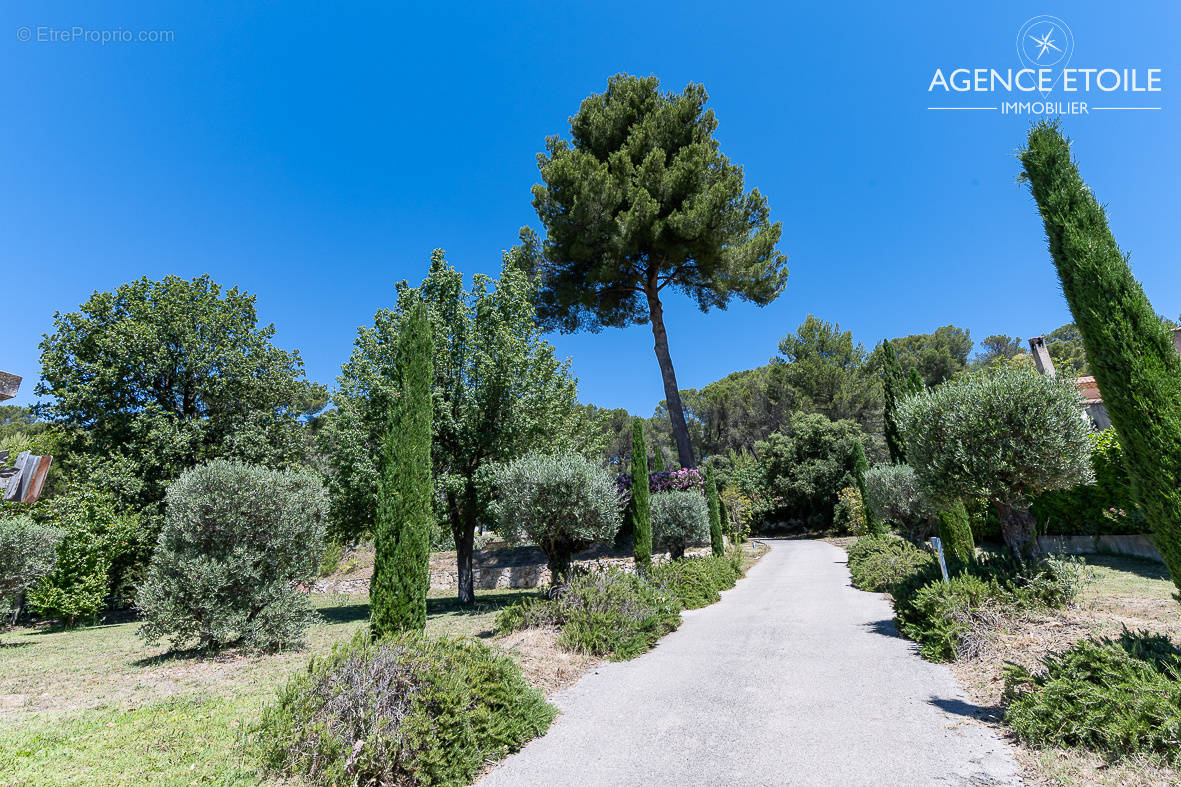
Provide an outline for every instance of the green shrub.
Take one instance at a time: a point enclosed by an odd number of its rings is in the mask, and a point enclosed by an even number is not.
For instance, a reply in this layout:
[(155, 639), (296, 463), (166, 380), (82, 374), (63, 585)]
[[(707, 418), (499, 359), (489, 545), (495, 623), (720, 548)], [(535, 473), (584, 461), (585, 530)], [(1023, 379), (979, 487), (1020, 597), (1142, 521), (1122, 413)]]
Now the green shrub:
[(925, 581), (939, 574), (937, 561), (933, 555), (896, 536), (871, 536), (860, 539), (848, 548), (848, 562), (853, 586), (859, 589), (874, 592), (890, 592), (899, 582), (915, 576), (921, 577)]
[(877, 464), (864, 473), (864, 482), (866, 507), (875, 520), (886, 523), (915, 540), (923, 540), (931, 535), (930, 520), (933, 510), (920, 489), (914, 469), (907, 464)]
[(969, 574), (961, 574), (944, 583), (941, 579), (930, 582), (896, 605), (897, 622), (900, 633), (918, 643), (923, 657), (938, 662), (954, 660), (960, 652), (960, 639), (971, 630), (970, 615), (987, 601), (1000, 598), (1003, 592), (996, 582)]
[[(651, 566), (653, 545), (650, 500), (650, 492), (648, 485), (641, 483), (633, 485), (627, 512), (633, 540), (633, 555), (638, 569), (644, 569)], [(631, 474), (633, 479), (643, 479), (649, 476), (647, 460), (643, 418), (635, 417), (632, 423), (632, 441)]]
[(325, 499), (320, 480), (309, 473), (273, 470), (222, 459), (183, 472), (167, 491), (165, 523), (144, 584), (140, 587), (136, 602), (145, 622), (139, 632), (150, 645), (168, 637), (175, 649), (194, 642), (202, 648), (239, 643), (265, 650), (298, 644), (314, 615), (304, 589), (315, 577), (323, 548)]
[(1052, 535), (1137, 534), (1148, 532), (1149, 528), (1143, 514), (1137, 506), (1122, 452), (1114, 429), (1109, 429), (1088, 435), (1093, 445), (1091, 462), (1095, 475), (1095, 483), (1062, 490), (1046, 492), (1034, 499), (1031, 510), (1043, 532)]
[(922, 655), (933, 661), (948, 661), (973, 652), (975, 640), (971, 637), (982, 617), (996, 618), (992, 615), (983, 615), (981, 608), (987, 606), (996, 612), (1040, 607), (1061, 608), (1074, 600), (1086, 578), (1085, 568), (1080, 561), (1051, 558), (1035, 562), (1020, 562), (1006, 555), (990, 555), (959, 567), (960, 572), (945, 583), (938, 569), (919, 571), (894, 583), (891, 588), (899, 631), (905, 636), (919, 643)]
[(868, 525), (861, 490), (854, 486), (844, 488), (838, 492), (836, 504), (834, 508), (834, 526), (841, 532), (848, 533), (858, 536), (865, 536), (868, 532)]
[(720, 597), (720, 591), (731, 588), (742, 575), (741, 564), (735, 562), (741, 558), (736, 554), (732, 556), (711, 556), (672, 561), (654, 567), (650, 572), (653, 581), (669, 590), (685, 609), (697, 609), (718, 601)]
[(547, 556), (553, 582), (557, 583), (568, 574), (572, 555), (598, 542), (610, 544), (622, 524), (621, 499), (613, 478), (597, 463), (575, 452), (555, 455), (530, 454), (498, 468), (493, 472), (498, 499), (493, 507), (500, 524), (497, 531), (511, 543), (528, 539), (537, 544)]
[(361, 636), (348, 646), (337, 646), (326, 659), (314, 659), (306, 672), (294, 676), (279, 692), (277, 703), (265, 710), (252, 738), (265, 765), (280, 773), (301, 776), (318, 785), (462, 785), (471, 783), (485, 765), (499, 759), (546, 731), (557, 712), (525, 679), (513, 660), (472, 639), (430, 639), (418, 634), (406, 634), (372, 643)]
[(50, 501), (45, 521), (58, 528), (63, 534), (56, 547), (57, 559), (54, 569), (29, 589), (27, 596), (30, 606), (41, 615), (60, 618), (69, 626), (85, 618), (92, 618), (106, 606), (108, 598), (125, 593), (136, 556), (142, 551), (142, 532), (137, 517), (117, 511), (113, 496), (98, 491), (77, 489)]
[(14, 606), (19, 605), (19, 597), (29, 586), (52, 570), (57, 560), (56, 548), (63, 535), (61, 529), (36, 522), (29, 517), (24, 515), (0, 519), (0, 603), (11, 600)]
[(1166, 638), (1146, 632), (1133, 633), (1126, 630), (1117, 641), (1106, 638), (1081, 640), (1065, 652), (1044, 657), (1042, 671), (1036, 675), (1016, 665), (1007, 665), (1005, 679), (1006, 722), (1023, 742), (1036, 747), (1077, 747), (1097, 752), (1112, 761), (1140, 754), (1176, 766), (1181, 764), (1181, 649)]
[(945, 560), (949, 562), (949, 566), (963, 566), (973, 561), (975, 557), (975, 544), (970, 525), (969, 515), (963, 502), (957, 499), (940, 510), (937, 515), (939, 523), (938, 530), (945, 556)]
[(709, 536), (709, 517), (707, 501), (700, 492), (672, 491), (653, 495), (651, 499), (651, 511), (653, 542), (669, 552), (674, 559), (682, 557), (687, 546), (704, 542)]
[(496, 630), (503, 632), (532, 627), (554, 627), (560, 629), (559, 644), (569, 650), (620, 660), (630, 659), (650, 649), (660, 637), (679, 627), (681, 606), (670, 589), (651, 578), (613, 569), (604, 572), (594, 571), (578, 574), (551, 599), (528, 599), (498, 612)]

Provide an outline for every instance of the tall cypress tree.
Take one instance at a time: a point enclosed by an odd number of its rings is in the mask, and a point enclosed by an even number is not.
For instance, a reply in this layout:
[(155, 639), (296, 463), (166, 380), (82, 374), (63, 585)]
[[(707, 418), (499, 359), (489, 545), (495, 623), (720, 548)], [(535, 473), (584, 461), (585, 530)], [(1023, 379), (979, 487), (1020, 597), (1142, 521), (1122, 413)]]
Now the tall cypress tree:
[(907, 395), (921, 392), (927, 387), (921, 374), (917, 368), (912, 367), (907, 378), (906, 389), (907, 387)]
[(724, 555), (724, 545), (719, 496), (716, 483), (716, 479), (712, 463), (706, 466), (705, 482), (709, 519), (712, 553), (715, 557)]
[(375, 521), (375, 562), (370, 588), (371, 633), (376, 639), (404, 630), (424, 630), (426, 621), (426, 598), (429, 582), (429, 558), (432, 521), (432, 483), (431, 464), (433, 353), (431, 329), (424, 304), (420, 302), (413, 307), (400, 331), (398, 347), (398, 365), (401, 375), (401, 395), (392, 408), (389, 427), (383, 444)]
[(637, 567), (641, 569), (650, 568), (652, 556), (652, 532), (647, 451), (644, 438), (642, 418), (633, 419), (633, 433), (631, 467), (632, 483), (632, 500), (630, 508), (634, 541), (633, 552)]
[(885, 438), (892, 463), (896, 464), (905, 462), (905, 451), (898, 425), (896, 415), (897, 401), (907, 395), (909, 386), (893, 345), (888, 339), (882, 342), (882, 374), (884, 398), (884, 408), (883, 417)]
[(1154, 533), (1156, 543), (1177, 585), (1181, 588), (1181, 363), (1170, 338), (1110, 231), (1104, 210), (1082, 179), (1058, 123), (1042, 121), (1030, 131), (1027, 147), (1019, 153), (1026, 179), (1043, 219), (1050, 251), (1106, 409), (1117, 432), (1138, 504)]
[(865, 473), (869, 468), (868, 462), (862, 441), (858, 440), (855, 444), (853, 455), (853, 471), (855, 483), (860, 495), (867, 528), (869, 533), (884, 533), (886, 529), (885, 524), (877, 520), (867, 502), (864, 479)]

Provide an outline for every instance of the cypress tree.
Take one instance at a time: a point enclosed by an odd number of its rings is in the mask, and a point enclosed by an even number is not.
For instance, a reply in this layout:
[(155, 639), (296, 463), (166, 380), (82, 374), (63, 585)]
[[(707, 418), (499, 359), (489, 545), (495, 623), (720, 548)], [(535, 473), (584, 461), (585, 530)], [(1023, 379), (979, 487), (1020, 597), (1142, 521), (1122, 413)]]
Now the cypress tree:
[(729, 533), (732, 540), (732, 545), (737, 545), (739, 541), (737, 529), (732, 523), (727, 506), (719, 500), (719, 509), (722, 528), (724, 533)]
[(633, 533), (633, 554), (637, 567), (643, 570), (651, 567), (652, 551), (652, 534), (648, 464), (642, 419), (637, 417), (633, 421), (633, 438), (631, 467), (632, 483), (632, 502), (630, 508)]
[(867, 497), (865, 489), (864, 476), (869, 467), (863, 444), (859, 439), (855, 444), (853, 458), (853, 469), (855, 485), (860, 493), (864, 515), (868, 532), (872, 534), (880, 534), (886, 531), (885, 525), (877, 520), (867, 503)]
[(654, 459), (652, 468), (652, 472), (658, 472), (665, 471), (666, 467), (662, 448), (658, 445), (654, 447)]
[(712, 463), (707, 465), (705, 477), (706, 496), (708, 505), (710, 532), (712, 552), (714, 556), (724, 556), (724, 543), (720, 508), (721, 506)]
[(400, 397), (391, 409), (389, 426), (383, 442), (375, 519), (375, 564), (370, 589), (371, 632), (375, 639), (405, 630), (424, 630), (426, 621), (426, 598), (429, 582), (429, 557), (432, 522), (432, 485), (431, 463), (433, 352), (431, 329), (424, 304), (420, 302), (413, 307), (401, 329), (398, 344), (398, 364), (402, 379)]
[(921, 392), (927, 387), (920, 372), (916, 367), (912, 367), (907, 377), (906, 383), (907, 395)]
[(1110, 231), (1104, 210), (1082, 179), (1057, 122), (1042, 122), (1030, 130), (1027, 147), (1019, 153), (1027, 181), (1044, 222), (1049, 248), (1103, 402), (1117, 432), (1138, 504), (1154, 533), (1154, 539), (1177, 585), (1181, 589), (1181, 363), (1170, 338)]
[(975, 559), (975, 547), (968, 512), (962, 500), (958, 500), (938, 512), (938, 532), (944, 548), (945, 557), (958, 566), (963, 566)]
[(896, 408), (898, 400), (905, 397), (909, 391), (909, 386), (893, 345), (888, 339), (882, 342), (882, 373), (884, 397), (884, 411), (883, 415), (885, 439), (892, 463), (896, 464), (905, 462), (905, 451), (896, 418)]

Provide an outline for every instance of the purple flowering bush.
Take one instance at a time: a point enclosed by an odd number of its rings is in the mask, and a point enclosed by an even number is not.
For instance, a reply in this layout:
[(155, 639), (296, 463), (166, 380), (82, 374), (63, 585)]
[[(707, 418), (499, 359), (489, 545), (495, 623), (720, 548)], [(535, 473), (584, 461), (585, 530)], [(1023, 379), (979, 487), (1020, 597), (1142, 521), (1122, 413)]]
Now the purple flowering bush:
[[(686, 468), (670, 471), (660, 471), (649, 474), (649, 489), (652, 494), (657, 494), (676, 491), (695, 491), (704, 495), (705, 486), (703, 473), (695, 468)], [(633, 480), (631, 474), (624, 474), (617, 477), (616, 484), (619, 491), (625, 500), (630, 500)]]

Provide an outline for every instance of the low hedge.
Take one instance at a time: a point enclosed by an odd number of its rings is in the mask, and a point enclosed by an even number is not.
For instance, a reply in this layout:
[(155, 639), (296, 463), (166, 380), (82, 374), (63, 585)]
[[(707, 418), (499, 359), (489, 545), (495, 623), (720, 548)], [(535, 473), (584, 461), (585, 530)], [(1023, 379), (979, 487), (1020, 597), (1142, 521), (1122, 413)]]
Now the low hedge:
[(848, 548), (849, 565), (854, 586), (864, 590), (889, 593), (893, 599), (899, 632), (918, 643), (923, 657), (933, 661), (948, 661), (959, 657), (983, 607), (1005, 608), (1064, 607), (1073, 601), (1087, 577), (1080, 560), (1051, 558), (1033, 563), (1022, 563), (1003, 555), (984, 555), (960, 566), (951, 566), (955, 574), (945, 583), (935, 557), (901, 538), (890, 536), (873, 536), (860, 539)]
[(557, 711), (525, 679), (514, 661), (477, 641), (463, 638), (433, 639), (413, 633), (373, 643), (363, 635), (322, 659), (313, 659), (306, 672), (296, 675), (280, 690), (276, 704), (265, 709), (251, 739), (257, 755), (275, 772), (300, 776), (318, 785), (460, 785), (470, 783), (487, 763), (501, 758), (547, 730)]
[(732, 588), (743, 573), (741, 552), (733, 549), (728, 555), (681, 559), (658, 565), (640, 575), (614, 568), (603, 571), (583, 571), (559, 588), (552, 598), (528, 598), (501, 610), (496, 619), (496, 630), (501, 633), (533, 627), (552, 627), (560, 630), (558, 644), (569, 650), (625, 661), (649, 650), (659, 638), (679, 627), (681, 609), (695, 609), (717, 601), (721, 590)]

